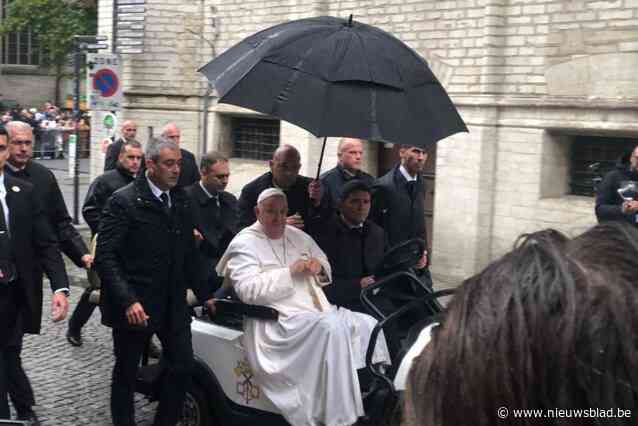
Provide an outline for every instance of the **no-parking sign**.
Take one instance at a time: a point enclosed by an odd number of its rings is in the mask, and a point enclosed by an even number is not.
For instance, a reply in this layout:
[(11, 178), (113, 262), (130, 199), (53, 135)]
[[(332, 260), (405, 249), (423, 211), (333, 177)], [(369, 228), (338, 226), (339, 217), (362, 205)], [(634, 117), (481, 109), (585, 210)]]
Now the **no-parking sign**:
[(88, 77), (87, 86), (87, 92), (89, 95), (89, 101), (88, 105), (90, 110), (104, 110), (111, 111), (120, 109), (122, 100), (121, 63), (120, 55), (112, 54), (87, 54)]

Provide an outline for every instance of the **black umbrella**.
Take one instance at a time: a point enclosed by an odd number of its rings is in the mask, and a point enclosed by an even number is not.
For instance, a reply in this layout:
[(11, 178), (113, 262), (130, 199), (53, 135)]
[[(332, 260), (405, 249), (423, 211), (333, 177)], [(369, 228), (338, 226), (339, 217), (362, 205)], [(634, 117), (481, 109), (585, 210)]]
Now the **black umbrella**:
[(390, 34), (375, 27), (354, 21), (325, 16), (292, 21), (272, 27), (252, 35), (226, 51), (199, 70), (207, 77), (218, 93), (219, 102), (236, 105), (274, 116), (299, 126), (318, 137), (324, 137), (324, 150), (327, 137), (349, 137), (420, 146), (424, 147), (453, 134), (468, 130), (444, 89), (430, 70), (425, 60), (405, 44)]

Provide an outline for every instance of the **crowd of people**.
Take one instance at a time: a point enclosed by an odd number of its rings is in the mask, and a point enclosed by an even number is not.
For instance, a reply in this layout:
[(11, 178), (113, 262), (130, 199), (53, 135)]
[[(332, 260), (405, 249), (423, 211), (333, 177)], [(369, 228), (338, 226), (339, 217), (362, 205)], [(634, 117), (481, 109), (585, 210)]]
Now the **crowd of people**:
[[(23, 333), (38, 333), (42, 314), (42, 270), (48, 274), (53, 293), (53, 320), (66, 318), (68, 287), (61, 251), (79, 266), (96, 271), (101, 283), (100, 304), (103, 324), (112, 329), (115, 361), (112, 378), (111, 409), (114, 425), (135, 425), (133, 399), (140, 357), (154, 335), (159, 337), (165, 368), (155, 425), (175, 425), (179, 419), (193, 359), (186, 292), (189, 287), (213, 315), (218, 298), (235, 297), (245, 303), (273, 307), (281, 313), (276, 324), (247, 318), (243, 337), (249, 363), (262, 390), (292, 425), (352, 425), (364, 414), (359, 375), (375, 319), (368, 315), (359, 300), (360, 291), (376, 282), (375, 271), (387, 248), (417, 238), (427, 241), (424, 219), (425, 186), (421, 175), (428, 155), (420, 146), (400, 146), (398, 163), (386, 174), (376, 179), (362, 171), (363, 140), (343, 137), (338, 144), (338, 165), (316, 180), (300, 175), (301, 155), (292, 145), (282, 145), (273, 152), (269, 171), (245, 185), (238, 199), (226, 190), (231, 175), (232, 161), (217, 151), (205, 152), (197, 164), (194, 154), (181, 147), (181, 131), (175, 123), (165, 124), (160, 135), (140, 145), (135, 121), (127, 120), (106, 148), (105, 171), (92, 182), (81, 211), (92, 232), (92, 253), (73, 226), (53, 174), (33, 160), (34, 129), (28, 122), (13, 120), (0, 129), (0, 207), (0, 304), (0, 419), (9, 417), (9, 398), (19, 417), (37, 423), (33, 391), (20, 362)], [(572, 241), (554, 231), (530, 235), (513, 251), (461, 286), (431, 343), (415, 363), (405, 417), (416, 424), (459, 425), (474, 410), (485, 409), (498, 400), (523, 408), (552, 400), (525, 399), (529, 387), (544, 389), (555, 372), (575, 375), (567, 392), (578, 392), (581, 380), (598, 383), (578, 367), (579, 363), (629, 386), (635, 402), (636, 380), (630, 369), (608, 370), (607, 358), (593, 359), (582, 355), (588, 350), (615, 343), (614, 351), (625, 350), (620, 337), (630, 336), (625, 359), (628, 366), (636, 367), (635, 328), (607, 325), (611, 310), (599, 311), (621, 293), (602, 288), (607, 283), (618, 283), (624, 292), (623, 319), (634, 326), (636, 301), (630, 278), (634, 263), (601, 262), (616, 246), (610, 242), (599, 252), (592, 249), (593, 234), (605, 242), (618, 232), (635, 248), (638, 201), (611, 196), (638, 172), (638, 146), (621, 171), (621, 177), (607, 175), (596, 203), (600, 219), (634, 223), (597, 228)], [(74, 346), (83, 346), (82, 328), (95, 309), (86, 290), (68, 321), (67, 341)], [(399, 354), (401, 330), (388, 328), (375, 349), (374, 362), (388, 364)], [(381, 306), (390, 312), (400, 306), (403, 295), (389, 288), (374, 295)], [(431, 287), (427, 248), (412, 268)], [(538, 391), (560, 405), (572, 401), (557, 388)], [(556, 360), (543, 364), (542, 353), (556, 347)], [(618, 333), (619, 339), (600, 340), (606, 331)], [(548, 329), (559, 331), (561, 338), (550, 342)], [(580, 321), (592, 325), (580, 339)], [(450, 400), (464, 409), (454, 413)], [(476, 402), (460, 403), (477, 393)], [(590, 307), (594, 319), (583, 318)], [(483, 393), (481, 383), (492, 386)], [(593, 259), (586, 248), (599, 254)], [(604, 321), (599, 329), (593, 321)]]
[[(34, 139), (33, 148), (35, 158), (63, 158), (68, 147), (68, 138), (75, 128), (72, 112), (68, 110), (64, 110), (50, 102), (45, 102), (41, 108), (24, 108), (19, 106), (5, 109), (0, 108), (0, 128), (4, 128), (9, 121), (20, 121), (29, 124), (33, 130)], [(79, 121), (80, 137), (80, 154), (88, 157), (88, 147), (90, 126), (88, 117), (83, 114)]]

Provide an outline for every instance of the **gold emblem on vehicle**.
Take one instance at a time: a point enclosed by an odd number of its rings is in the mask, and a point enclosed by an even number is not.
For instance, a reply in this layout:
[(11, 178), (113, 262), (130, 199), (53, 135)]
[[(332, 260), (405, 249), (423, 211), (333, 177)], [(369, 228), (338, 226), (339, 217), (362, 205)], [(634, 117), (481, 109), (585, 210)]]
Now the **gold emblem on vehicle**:
[(238, 380), (236, 390), (239, 395), (243, 397), (246, 403), (248, 404), (253, 400), (260, 398), (260, 390), (259, 386), (253, 383), (253, 372), (245, 358), (244, 360), (237, 361), (237, 365), (233, 370)]

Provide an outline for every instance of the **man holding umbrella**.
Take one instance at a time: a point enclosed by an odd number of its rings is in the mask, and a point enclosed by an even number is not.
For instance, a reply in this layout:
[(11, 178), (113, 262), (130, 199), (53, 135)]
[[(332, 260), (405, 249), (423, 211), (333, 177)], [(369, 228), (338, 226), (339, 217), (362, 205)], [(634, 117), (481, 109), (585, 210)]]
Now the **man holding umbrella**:
[(356, 138), (342, 138), (339, 142), (337, 150), (338, 163), (337, 166), (321, 175), (321, 182), (326, 187), (328, 195), (334, 208), (341, 202), (341, 194), (343, 187), (347, 182), (355, 180), (360, 180), (371, 187), (374, 182), (374, 178), (367, 173), (361, 170), (363, 158), (363, 140)]
[(310, 235), (318, 230), (318, 226), (330, 218), (333, 213), (328, 199), (323, 196), (323, 190), (320, 181), (298, 175), (301, 164), (300, 155), (296, 148), (290, 145), (282, 145), (274, 153), (270, 165), (270, 171), (264, 174), (246, 185), (242, 190), (238, 204), (241, 228), (252, 225), (256, 220), (254, 208), (257, 204), (257, 198), (263, 190), (274, 187), (281, 189), (285, 193), (288, 200), (288, 207), (287, 224), (303, 230)]

